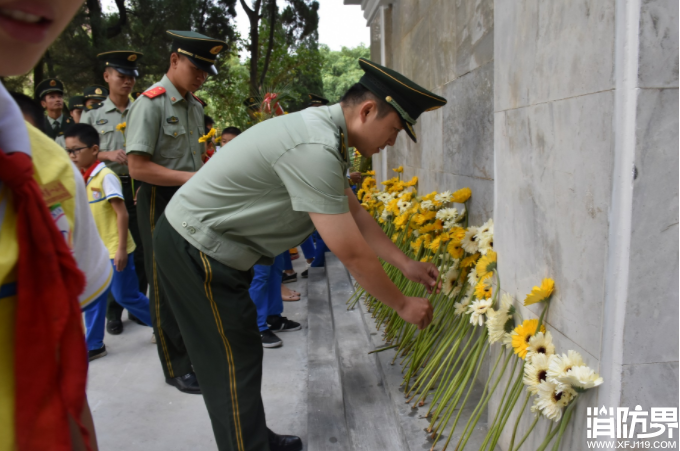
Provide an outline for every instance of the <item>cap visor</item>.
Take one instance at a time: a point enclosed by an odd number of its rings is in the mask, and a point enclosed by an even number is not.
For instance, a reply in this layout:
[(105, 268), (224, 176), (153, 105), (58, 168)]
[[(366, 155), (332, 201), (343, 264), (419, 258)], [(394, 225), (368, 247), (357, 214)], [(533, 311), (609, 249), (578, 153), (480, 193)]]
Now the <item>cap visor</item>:
[(125, 68), (115, 67), (114, 65), (114, 69), (120, 73), (124, 75), (137, 78), (139, 76), (139, 72), (135, 69)]
[(210, 75), (217, 75), (217, 70), (214, 65), (208, 62), (199, 60), (199, 59), (189, 56), (187, 56), (192, 63), (198, 68), (206, 72)]
[(402, 122), (404, 127), (404, 129), (409, 137), (411, 138), (413, 142), (417, 143), (417, 136), (415, 131), (412, 126), (412, 125), (402, 118)]

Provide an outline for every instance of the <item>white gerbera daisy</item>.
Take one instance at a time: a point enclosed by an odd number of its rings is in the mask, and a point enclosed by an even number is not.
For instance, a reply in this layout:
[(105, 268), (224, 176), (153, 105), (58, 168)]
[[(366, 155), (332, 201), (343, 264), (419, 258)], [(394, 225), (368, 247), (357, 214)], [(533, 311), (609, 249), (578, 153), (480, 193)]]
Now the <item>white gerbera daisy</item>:
[(421, 202), (420, 207), (423, 212), (431, 210), (433, 210), (435, 206), (433, 202), (428, 200)]
[(410, 209), (412, 205), (412, 203), (407, 201), (400, 200), (397, 202), (397, 206), (399, 209), (400, 213), (403, 213)]
[(571, 387), (558, 384), (548, 381), (542, 381), (537, 388), (538, 397), (536, 401), (536, 405), (540, 409), (541, 413), (549, 419), (557, 422), (561, 419), (563, 408), (568, 405), (577, 394)]
[(470, 254), (475, 254), (478, 250), (478, 243), (476, 237), (478, 231), (478, 227), (470, 226), (466, 231), (465, 235), (461, 243), (461, 245), (466, 252)]
[(468, 274), (468, 283), (473, 287), (477, 285), (478, 279), (476, 269), (474, 266)]
[(489, 220), (478, 229), (478, 234), (482, 234), (491, 233), (493, 236), (494, 230), (494, 223), (492, 218), (489, 219)]
[(578, 392), (582, 392), (588, 389), (599, 386), (603, 383), (603, 378), (588, 366), (580, 365), (578, 366), (574, 366), (569, 370), (567, 371), (565, 375), (557, 378), (557, 381), (563, 384), (568, 385), (575, 389)]
[(467, 209), (463, 208), (456, 219), (456, 222), (462, 222), (464, 219), (466, 214), (466, 210)]
[(452, 292), (456, 284), (457, 279), (460, 274), (460, 272), (456, 266), (452, 265), (443, 277), (443, 283), (442, 287), (443, 291), (447, 296), (452, 297)]
[(530, 338), (527, 350), (526, 360), (530, 362), (533, 357), (541, 354), (549, 357), (555, 353), (555, 347), (552, 341), (551, 333), (549, 331), (544, 334), (543, 332), (538, 332)]
[(466, 313), (467, 310), (471, 300), (472, 299), (468, 296), (467, 296), (460, 301), (454, 304), (454, 311), (455, 315), (459, 316), (465, 313)]
[(458, 225), (458, 224), (459, 223), (454, 220), (450, 220), (443, 223), (443, 228), (448, 231), (449, 230)]
[(456, 208), (445, 208), (440, 210), (439, 210), (436, 215), (436, 219), (438, 219), (444, 222), (448, 221), (455, 220), (458, 215), (458, 213)]
[(393, 216), (391, 212), (387, 211), (387, 209), (385, 209), (381, 214), (381, 219), (383, 220), (387, 220)]
[(483, 326), (484, 322), (485, 314), (492, 305), (492, 299), (478, 299), (473, 302), (468, 308), (467, 313), (471, 313), (470, 322), (471, 324), (476, 325)]
[(581, 356), (577, 351), (569, 350), (567, 354), (559, 355), (557, 354), (550, 356), (550, 364), (548, 374), (548, 380), (554, 383), (559, 383), (559, 379), (565, 376), (568, 371), (574, 367), (579, 366), (584, 366), (585, 364)]
[(549, 366), (549, 357), (544, 354), (537, 354), (530, 363), (528, 359), (524, 367), (524, 372), (523, 381), (526, 386), (530, 394), (538, 394), (538, 386), (543, 382), (547, 380), (547, 374)]
[(489, 308), (486, 314), (487, 316), (487, 325), (489, 336), (488, 340), (491, 344), (502, 340), (507, 332), (505, 330), (505, 325), (510, 318), (506, 311), (502, 309), (496, 310)]
[(482, 234), (478, 233), (476, 237), (477, 238), (478, 250), (482, 255), (486, 255), (489, 250), (493, 250), (493, 233), (484, 233)]
[(443, 203), (450, 202), (452, 198), (452, 194), (450, 191), (446, 191), (435, 195), (435, 201)]

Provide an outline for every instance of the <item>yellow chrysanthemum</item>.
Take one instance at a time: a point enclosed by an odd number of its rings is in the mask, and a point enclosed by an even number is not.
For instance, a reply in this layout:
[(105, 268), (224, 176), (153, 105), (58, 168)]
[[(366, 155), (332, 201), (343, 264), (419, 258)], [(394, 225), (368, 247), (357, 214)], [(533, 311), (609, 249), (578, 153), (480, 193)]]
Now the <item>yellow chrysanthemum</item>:
[(394, 221), (393, 222), (395, 226), (399, 229), (402, 229), (406, 224), (407, 223), (410, 216), (410, 212), (406, 211), (406, 212), (396, 217)]
[(471, 196), (471, 189), (466, 187), (459, 190), (453, 193), (452, 198), (452, 202), (459, 203), (463, 203), (467, 201)]
[(435, 191), (423, 197), (423, 201), (434, 201), (434, 200), (438, 193)]
[(370, 176), (375, 176), (375, 170), (368, 170), (370, 171), (366, 171), (365, 175)]
[(391, 238), (391, 241), (395, 243), (396, 243), (397, 240), (399, 236), (399, 233), (394, 233)]
[(462, 243), (462, 239), (464, 238), (465, 234), (465, 229), (464, 229), (460, 227), (454, 227), (449, 230), (449, 234), (452, 240), (458, 245)]
[(119, 123), (116, 127), (116, 130), (122, 132), (124, 132), (126, 128), (126, 122), (121, 122), (123, 123)]
[(452, 240), (451, 240), (447, 246), (447, 251), (451, 257), (455, 259), (459, 259), (463, 257), (464, 253), (464, 252), (460, 244), (456, 244), (456, 242)]
[[(531, 320), (526, 320), (520, 325), (515, 328), (511, 334), (512, 342), (514, 353), (524, 360), (526, 356), (530, 339), (536, 332), (538, 325), (538, 319), (529, 319)], [(545, 328), (542, 324), (540, 331), (545, 333)]]
[(399, 166), (398, 168), (393, 168), (392, 170), (397, 173), (403, 173), (403, 166)]
[(476, 253), (474, 254), (469, 256), (462, 260), (461, 265), (461, 267), (466, 268), (474, 266), (480, 257), (481, 253)]
[(489, 250), (486, 255), (479, 259), (476, 266), (476, 272), (479, 277), (483, 276), (495, 270), (497, 266), (497, 254), (493, 251)]
[(418, 183), (418, 177), (416, 176), (414, 176), (410, 181), (406, 183), (406, 186), (409, 187), (416, 186)]
[(215, 128), (211, 128), (211, 130), (205, 135), (199, 138), (199, 143), (204, 143), (208, 141), (213, 137), (214, 137), (216, 133), (216, 129)]
[(399, 199), (406, 202), (411, 201), (413, 194), (412, 192), (406, 192), (402, 194)]
[(488, 299), (491, 297), (493, 289), (491, 284), (490, 275), (491, 274), (487, 274), (487, 275), (480, 278), (475, 288), (474, 292), (477, 299)]
[[(548, 300), (552, 294), (554, 290), (554, 280), (549, 278), (543, 279), (541, 287), (534, 286), (530, 294), (528, 294), (524, 302), (524, 305), (527, 306)], [(493, 251), (489, 251), (488, 253)]]

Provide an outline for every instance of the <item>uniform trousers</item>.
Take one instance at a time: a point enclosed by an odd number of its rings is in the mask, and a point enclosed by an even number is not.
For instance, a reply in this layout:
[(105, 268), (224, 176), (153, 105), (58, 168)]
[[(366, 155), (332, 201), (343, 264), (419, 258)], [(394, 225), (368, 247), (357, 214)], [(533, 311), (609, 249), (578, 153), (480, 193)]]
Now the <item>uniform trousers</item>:
[(280, 316), (283, 311), (283, 302), (281, 292), (282, 276), (282, 272), (284, 268), (284, 253), (275, 258), (273, 265), (255, 265), (253, 268), (253, 279), (249, 289), (249, 293), (257, 309), (257, 321), (259, 330), (263, 331), (268, 329), (267, 320), (267, 316)]
[(311, 267), (325, 267), (325, 253), (329, 251), (329, 248), (325, 244), (319, 233), (316, 230), (312, 235), (316, 242), (315, 247), (314, 261), (311, 263)]
[[(137, 219), (137, 209), (134, 200), (135, 192), (136, 188), (140, 186), (140, 182), (135, 180), (133, 184), (131, 177), (121, 177), (121, 181), (125, 205), (128, 212), (129, 220), (129, 228), (132, 237), (136, 244), (135, 257), (135, 265), (139, 291), (146, 295), (148, 288), (148, 283), (144, 266), (144, 256), (143, 245), (139, 233), (139, 229)], [(108, 298), (108, 308), (106, 316), (108, 320), (121, 320), (124, 308), (114, 299), (112, 292)]]
[(134, 251), (128, 255), (128, 264), (122, 271), (118, 271), (114, 268), (112, 280), (109, 289), (84, 309), (88, 350), (100, 349), (103, 345), (107, 305), (107, 296), (111, 295), (125, 308), (146, 324), (151, 326), (151, 319), (149, 311), (149, 299), (139, 291), (134, 259)]
[(261, 397), (262, 364), (263, 350), (257, 324), (257, 310), (248, 293), (253, 271), (241, 271), (222, 264), (198, 250), (177, 233), (163, 215), (159, 220), (154, 235), (154, 248), (156, 252), (158, 275), (174, 311), (193, 364), (211, 420), (217, 446), (220, 451), (269, 451), (264, 408)]
[(137, 208), (139, 229), (141, 240), (145, 249), (145, 269), (150, 281), (150, 293), (149, 300), (152, 325), (155, 335), (160, 360), (166, 378), (171, 378), (183, 376), (192, 372), (192, 365), (179, 327), (171, 306), (168, 302), (166, 293), (158, 279), (157, 270), (158, 256), (154, 254), (157, 250), (153, 245), (152, 237), (157, 222), (172, 197), (179, 187), (164, 187), (152, 185), (142, 182), (137, 199)]
[(310, 235), (300, 246), (303, 252), (305, 259), (313, 259), (315, 256), (316, 250), (313, 238)]

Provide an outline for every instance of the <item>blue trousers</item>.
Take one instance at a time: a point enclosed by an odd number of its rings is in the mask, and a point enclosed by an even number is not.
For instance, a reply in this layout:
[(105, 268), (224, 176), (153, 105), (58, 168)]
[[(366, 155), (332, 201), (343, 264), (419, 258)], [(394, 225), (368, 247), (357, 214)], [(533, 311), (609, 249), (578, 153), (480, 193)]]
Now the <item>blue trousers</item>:
[(262, 265), (255, 265), (253, 279), (250, 286), (249, 293), (251, 298), (256, 306), (258, 327), (260, 331), (268, 330), (267, 319), (268, 316), (280, 316), (283, 311), (283, 302), (281, 294), (282, 273), (284, 268), (284, 260), (283, 253), (275, 258), (274, 264), (270, 266)]
[[(124, 270), (119, 272), (114, 268), (112, 282), (109, 289), (118, 303), (150, 327), (151, 321), (148, 298), (139, 291), (139, 285), (134, 262), (134, 252), (128, 255), (128, 263)], [(88, 350), (100, 349), (103, 344), (107, 305), (106, 299), (108, 291), (84, 309)], [(103, 295), (103, 302), (100, 301)]]
[(284, 270), (293, 270), (292, 261), (290, 254), (291, 253), (287, 250), (282, 254), (284, 262)]
[(315, 248), (313, 236), (309, 236), (300, 246), (302, 249), (305, 259), (311, 259), (315, 258), (316, 250), (316, 246)]
[(316, 231), (311, 235), (316, 241), (316, 245), (314, 257), (314, 261), (312, 262), (311, 267), (325, 267), (325, 253), (329, 251), (328, 247), (325, 244), (319, 233)]

